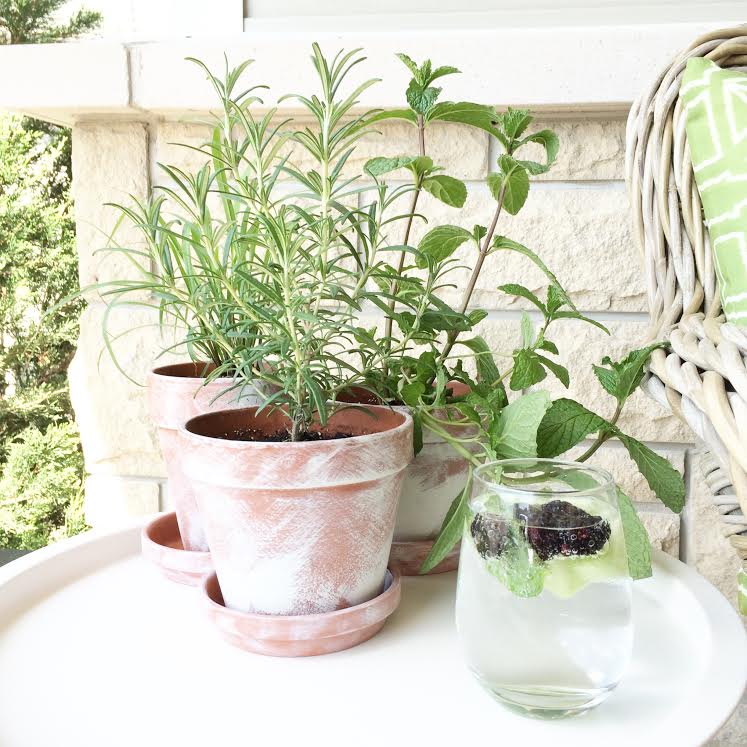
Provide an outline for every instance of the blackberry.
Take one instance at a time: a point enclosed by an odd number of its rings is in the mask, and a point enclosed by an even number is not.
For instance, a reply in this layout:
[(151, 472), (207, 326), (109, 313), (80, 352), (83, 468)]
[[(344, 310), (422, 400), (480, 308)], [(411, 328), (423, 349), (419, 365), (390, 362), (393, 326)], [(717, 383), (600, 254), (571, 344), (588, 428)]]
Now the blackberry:
[[(609, 523), (600, 516), (593, 515), (566, 501), (556, 500), (540, 506), (517, 504), (514, 509), (514, 527), (521, 534), (540, 560), (547, 561), (556, 556), (587, 556), (595, 554), (603, 548), (612, 533)], [(471, 531), (478, 552), (484, 557), (498, 557), (504, 552), (511, 540), (508, 522), (478, 513), (471, 524)]]
[(478, 553), (483, 557), (497, 557), (501, 555), (508, 541), (508, 526), (507, 522), (494, 517), (488, 514), (477, 513), (472, 521), (470, 529)]

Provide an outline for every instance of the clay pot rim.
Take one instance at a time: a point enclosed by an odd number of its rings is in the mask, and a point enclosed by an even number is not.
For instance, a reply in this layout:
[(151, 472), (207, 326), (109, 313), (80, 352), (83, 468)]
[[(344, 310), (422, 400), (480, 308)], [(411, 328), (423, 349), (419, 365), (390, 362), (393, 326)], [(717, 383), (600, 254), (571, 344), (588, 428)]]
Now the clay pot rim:
[[(202, 580), (200, 586), (204, 600), (209, 607), (218, 611), (221, 615), (263, 626), (274, 623), (278, 625), (278, 633), (284, 633), (286, 628), (293, 626), (306, 626), (311, 627), (360, 614), (372, 607), (384, 607), (401, 593), (401, 573), (396, 568), (392, 569), (388, 567), (385, 574), (384, 589), (380, 594), (365, 602), (338, 610), (325, 613), (320, 613), (293, 615), (276, 615), (244, 612), (230, 608), (216, 601), (210, 593), (210, 587), (214, 585), (222, 594), (216, 571), (206, 574)], [(368, 620), (355, 627), (346, 628), (344, 632), (350, 632), (370, 626), (372, 621)], [(340, 629), (325, 635), (314, 634), (316, 639), (333, 638), (340, 635)], [(276, 639), (268, 635), (262, 637), (266, 640), (287, 640), (279, 635)], [(388, 577), (392, 579), (386, 587)]]
[(141, 534), (141, 546), (142, 554), (172, 580), (181, 583), (194, 586), (201, 584), (204, 577), (213, 571), (211, 553), (207, 551), (195, 551), (176, 548), (158, 541), (153, 536), (154, 532), (161, 530), (167, 530), (179, 535), (178, 524), (175, 511), (171, 511), (157, 515), (142, 527)]
[(402, 417), (402, 422), (395, 427), (372, 433), (350, 436), (343, 439), (323, 439), (315, 441), (281, 441), (243, 441), (202, 435), (189, 430), (189, 426), (196, 421), (217, 417), (229, 412), (233, 417), (238, 413), (258, 410), (260, 406), (227, 410), (219, 410), (206, 413), (191, 418), (181, 425), (179, 429), (180, 436), (203, 444), (220, 444), (222, 448), (228, 448), (240, 450), (255, 448), (270, 448), (281, 450), (289, 448), (300, 449), (326, 448), (328, 444), (337, 444), (341, 442), (354, 444), (363, 442), (370, 443), (376, 440), (390, 439), (393, 434), (409, 430), (412, 426), (412, 417), (409, 412), (403, 412), (387, 406), (377, 405), (365, 405), (366, 408), (385, 409)]
[[(191, 367), (197, 368), (202, 367), (214, 366), (214, 364), (203, 361), (186, 361), (181, 363), (168, 364), (161, 366), (155, 367), (149, 372), (151, 377), (164, 380), (173, 381), (182, 381), (187, 383), (194, 382), (205, 382), (207, 377), (203, 376), (184, 376), (172, 371), (176, 369)], [(224, 376), (213, 379), (214, 382), (219, 382), (234, 381), (233, 377)]]

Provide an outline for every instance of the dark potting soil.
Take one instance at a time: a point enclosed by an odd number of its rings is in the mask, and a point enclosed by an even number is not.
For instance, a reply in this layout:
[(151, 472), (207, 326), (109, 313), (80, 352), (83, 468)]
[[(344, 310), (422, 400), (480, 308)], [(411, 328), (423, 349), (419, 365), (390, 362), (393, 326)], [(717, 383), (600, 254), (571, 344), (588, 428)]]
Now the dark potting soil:
[[(583, 556), (594, 555), (603, 548), (610, 536), (611, 530), (609, 523), (601, 517), (592, 515), (567, 501), (555, 500), (541, 506), (515, 505), (514, 518), (526, 541), (543, 562), (557, 556)], [(508, 522), (503, 519), (485, 514), (477, 514), (470, 527), (478, 552), (484, 557), (499, 557), (511, 541), (511, 536)]]
[[(286, 431), (280, 431), (269, 434), (257, 429), (247, 428), (238, 428), (224, 433), (219, 437), (227, 440), (251, 442), (291, 442), (290, 434)], [(344, 432), (326, 433), (312, 432), (305, 432), (297, 442), (313, 442), (317, 441), (343, 439), (358, 435)]]

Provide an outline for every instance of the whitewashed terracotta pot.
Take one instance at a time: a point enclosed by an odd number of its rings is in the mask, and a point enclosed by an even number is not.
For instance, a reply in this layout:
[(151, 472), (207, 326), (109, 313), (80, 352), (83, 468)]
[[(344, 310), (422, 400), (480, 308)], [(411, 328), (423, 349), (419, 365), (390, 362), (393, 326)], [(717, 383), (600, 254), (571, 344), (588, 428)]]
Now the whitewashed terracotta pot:
[(232, 378), (218, 378), (205, 384), (204, 376), (215, 368), (212, 364), (190, 362), (159, 367), (150, 372), (148, 379), (148, 395), (151, 418), (158, 430), (160, 444), (168, 475), (169, 495), (174, 506), (184, 550), (196, 552), (207, 552), (209, 548), (190, 483), (183, 472), (180, 447), (178, 441), (178, 430), (188, 419), (207, 412), (256, 405), (259, 401), (254, 391), (230, 390), (233, 385)]
[(240, 612), (287, 616), (329, 613), (366, 602), (382, 594), (394, 529), (395, 516), (405, 471), (412, 458), (412, 417), (385, 407), (343, 409), (334, 415), (322, 432), (354, 434), (350, 437), (300, 442), (231, 440), (224, 436), (249, 428), (270, 437), (287, 429), (287, 417), (279, 410), (251, 408), (206, 414), (189, 420), (179, 432), (184, 468), (193, 486), (225, 605)]

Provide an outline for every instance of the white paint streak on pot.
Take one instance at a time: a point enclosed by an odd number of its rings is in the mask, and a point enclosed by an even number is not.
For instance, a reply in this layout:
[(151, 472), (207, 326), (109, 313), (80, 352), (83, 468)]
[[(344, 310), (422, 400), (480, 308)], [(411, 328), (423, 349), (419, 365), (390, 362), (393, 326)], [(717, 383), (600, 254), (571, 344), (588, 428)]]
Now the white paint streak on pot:
[(382, 592), (404, 473), (412, 458), (412, 418), (386, 407), (368, 406), (364, 409), (350, 407), (334, 414), (322, 432), (329, 435), (353, 434), (349, 437), (297, 442), (233, 440), (224, 436), (249, 429), (270, 437), (287, 429), (287, 417), (279, 410), (257, 412), (257, 407), (209, 414), (192, 419), (180, 430), (185, 472), (192, 482), (226, 607), (243, 612), (276, 615), (322, 614), (364, 603)]
[(219, 378), (206, 383), (204, 378), (215, 366), (198, 362), (169, 365), (154, 369), (148, 376), (148, 395), (151, 418), (158, 429), (159, 439), (169, 481), (169, 492), (175, 508), (182, 544), (187, 551), (208, 552), (208, 545), (191, 486), (183, 471), (178, 435), (178, 430), (188, 419), (210, 411), (255, 405), (258, 401), (254, 392), (235, 390), (229, 391), (234, 381), (229, 378)]

